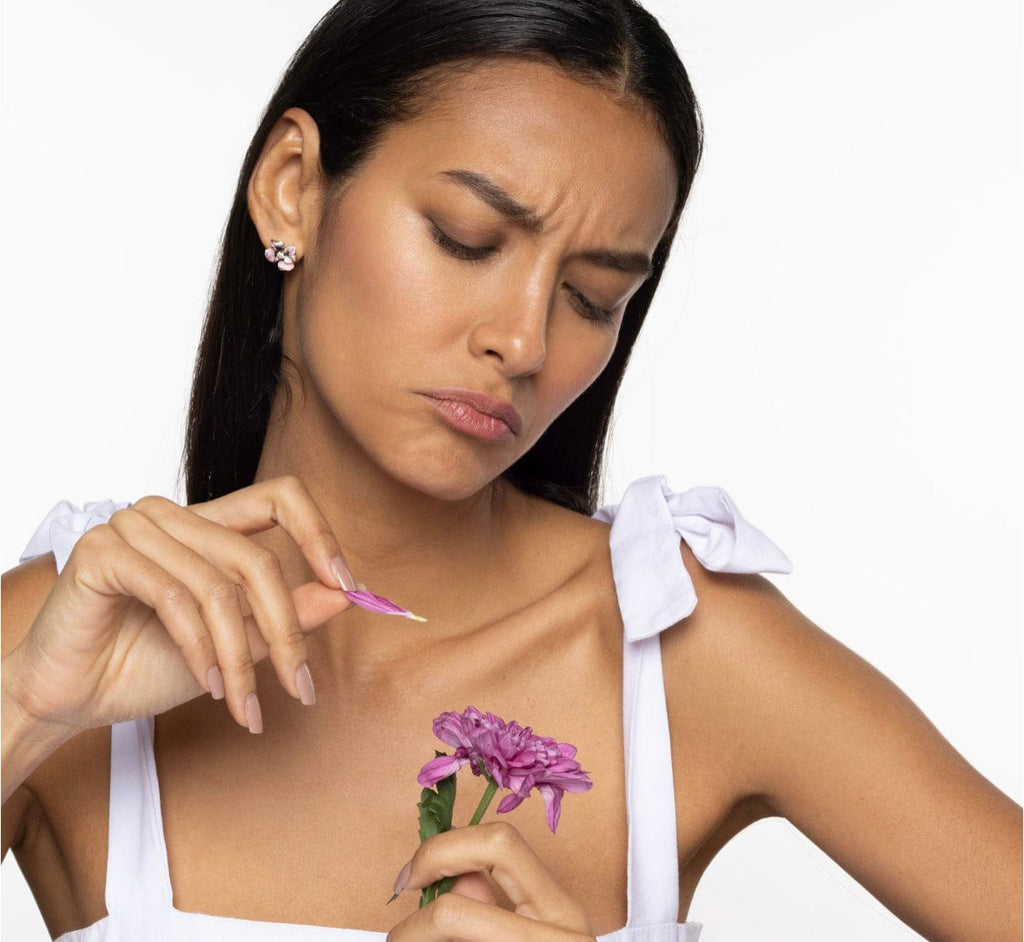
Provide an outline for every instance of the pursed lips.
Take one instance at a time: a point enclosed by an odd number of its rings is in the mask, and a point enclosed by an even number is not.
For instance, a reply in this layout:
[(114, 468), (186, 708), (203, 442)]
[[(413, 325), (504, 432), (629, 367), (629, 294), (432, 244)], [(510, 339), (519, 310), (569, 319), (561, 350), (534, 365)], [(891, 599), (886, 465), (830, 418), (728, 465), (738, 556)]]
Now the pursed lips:
[(495, 398), (481, 391), (461, 388), (444, 388), (427, 390), (419, 394), (435, 400), (462, 403), (483, 414), (497, 419), (506, 424), (514, 435), (518, 436), (522, 429), (522, 420), (520, 414), (509, 402)]

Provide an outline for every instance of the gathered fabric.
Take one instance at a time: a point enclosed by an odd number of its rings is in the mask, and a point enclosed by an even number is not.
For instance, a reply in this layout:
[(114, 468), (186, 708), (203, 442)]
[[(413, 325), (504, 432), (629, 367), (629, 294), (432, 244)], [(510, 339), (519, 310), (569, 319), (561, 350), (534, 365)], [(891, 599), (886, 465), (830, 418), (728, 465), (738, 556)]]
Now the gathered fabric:
[[(725, 491), (708, 486), (673, 493), (663, 477), (646, 477), (628, 486), (620, 503), (600, 509), (594, 518), (611, 524), (609, 537), (614, 580), (623, 623), (623, 716), (628, 834), (627, 919), (625, 927), (599, 937), (604, 942), (699, 942), (700, 922), (679, 922), (679, 867), (676, 843), (676, 802), (659, 633), (693, 613), (698, 600), (680, 553), (680, 540), (685, 541), (701, 564), (709, 570), (734, 573), (789, 572), (792, 565), (779, 548), (743, 518)], [(313, 942), (383, 942), (387, 934), (368, 930), (277, 923), (185, 912), (174, 908), (153, 746), (154, 719), (150, 717), (111, 726), (111, 773), (105, 901), (108, 915), (87, 927), (60, 935), (58, 942), (180, 942), (281, 942), (292, 939)], [(63, 500), (47, 514), (21, 556), (21, 562), (52, 551), (60, 572), (80, 536), (130, 504), (106, 500), (77, 507)]]

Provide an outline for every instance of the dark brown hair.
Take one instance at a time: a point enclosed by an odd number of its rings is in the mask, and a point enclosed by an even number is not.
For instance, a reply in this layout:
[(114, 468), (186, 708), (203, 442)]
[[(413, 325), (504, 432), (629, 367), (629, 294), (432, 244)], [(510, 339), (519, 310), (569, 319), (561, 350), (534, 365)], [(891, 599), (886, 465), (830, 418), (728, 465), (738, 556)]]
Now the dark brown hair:
[(280, 300), (283, 276), (263, 259), (263, 248), (247, 210), (246, 187), (270, 130), (287, 108), (295, 106), (308, 110), (320, 130), (322, 168), (327, 182), (338, 183), (355, 170), (389, 124), (409, 118), (424, 99), (425, 79), (443, 65), (508, 55), (549, 61), (584, 81), (610, 84), (647, 106), (673, 155), (678, 175), (676, 204), (666, 231), (655, 252), (653, 273), (629, 301), (612, 358), (600, 376), (550, 427), (536, 444), (504, 474), (517, 487), (587, 514), (595, 511), (608, 429), (621, 378), (657, 286), (698, 164), (702, 142), (700, 113), (684, 67), (657, 20), (630, 0), (340, 0), (321, 20), (296, 53), (268, 105), (244, 159), (227, 225), (195, 370), (187, 426), (184, 466), (188, 503), (208, 500), (253, 483), (282, 367)]

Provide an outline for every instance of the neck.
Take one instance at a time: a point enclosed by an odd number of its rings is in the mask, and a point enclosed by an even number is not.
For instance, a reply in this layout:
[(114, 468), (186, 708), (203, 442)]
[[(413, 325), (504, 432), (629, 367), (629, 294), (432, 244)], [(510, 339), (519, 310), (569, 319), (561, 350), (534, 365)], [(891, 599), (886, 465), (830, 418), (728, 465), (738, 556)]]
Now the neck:
[[(523, 553), (517, 539), (532, 502), (499, 478), (468, 498), (446, 501), (418, 491), (386, 474), (333, 422), (325, 435), (323, 423), (309, 421), (308, 409), (305, 415), (290, 414), (283, 420), (270, 423), (255, 481), (295, 474), (303, 483), (339, 541), (354, 578), (368, 588), (430, 618), (435, 625), (456, 625), (473, 616), (466, 606), (481, 617), (485, 611), (482, 600), (508, 595), (509, 573)], [(264, 535), (296, 581), (307, 581), (313, 577), (294, 543), (278, 529)]]

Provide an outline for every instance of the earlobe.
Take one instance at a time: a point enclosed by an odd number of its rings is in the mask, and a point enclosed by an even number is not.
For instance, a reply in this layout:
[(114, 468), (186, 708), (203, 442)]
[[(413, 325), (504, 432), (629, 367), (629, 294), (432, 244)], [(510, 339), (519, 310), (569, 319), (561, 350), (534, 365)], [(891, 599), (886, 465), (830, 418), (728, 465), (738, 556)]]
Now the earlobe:
[(284, 113), (271, 130), (249, 181), (247, 195), (249, 212), (264, 246), (268, 246), (266, 255), (269, 261), (278, 262), (282, 270), (290, 270), (279, 263), (277, 242), (289, 261), (294, 262), (296, 255), (306, 254), (318, 222), (322, 172), (319, 157), (319, 133), (316, 123), (306, 111), (291, 107)]

